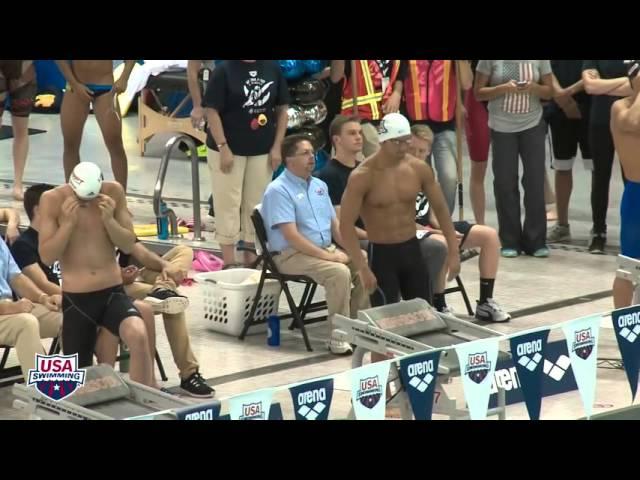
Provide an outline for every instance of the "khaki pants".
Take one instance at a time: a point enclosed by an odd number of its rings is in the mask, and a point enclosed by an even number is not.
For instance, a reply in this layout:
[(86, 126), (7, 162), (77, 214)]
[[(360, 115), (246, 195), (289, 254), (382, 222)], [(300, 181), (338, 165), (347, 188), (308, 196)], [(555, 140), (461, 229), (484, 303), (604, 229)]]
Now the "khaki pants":
[(31, 313), (24, 313), (4, 315), (0, 315), (0, 344), (15, 347), (24, 378), (28, 381), (28, 371), (35, 368), (35, 354), (45, 355), (47, 353), (41, 343), (40, 338), (54, 338), (58, 336), (62, 325), (62, 314), (58, 312), (52, 312), (42, 305), (36, 303)]
[[(185, 312), (177, 314), (163, 314), (164, 327), (170, 346), (175, 363), (179, 370), (181, 379), (186, 379), (198, 370), (199, 365), (191, 348), (185, 314)], [(171, 278), (166, 281), (162, 280), (160, 273), (145, 268), (141, 274), (141, 281), (137, 281), (124, 287), (127, 294), (135, 299), (143, 300), (152, 289), (160, 287), (176, 290), (177, 286)], [(162, 258), (181, 269), (190, 270), (193, 258), (193, 252), (191, 248), (184, 246), (177, 246), (165, 254)]]
[(248, 157), (240, 156), (234, 156), (234, 161), (231, 173), (225, 174), (220, 169), (220, 153), (208, 148), (208, 163), (211, 181), (216, 224), (216, 240), (222, 245), (233, 245), (240, 240), (250, 243), (255, 243), (255, 234), (251, 220), (251, 214), (256, 205), (261, 203), (264, 192), (271, 180), (273, 174), (270, 163), (269, 155), (264, 155)]
[[(281, 273), (290, 274), (306, 275), (324, 287), (328, 310), (328, 316), (331, 332), (333, 315), (337, 313), (346, 317), (357, 318), (358, 310), (369, 308), (369, 295), (361, 284), (360, 279), (351, 262), (347, 265), (329, 261), (306, 255), (289, 248), (274, 257), (274, 261)], [(326, 250), (335, 251), (336, 246), (332, 245)]]

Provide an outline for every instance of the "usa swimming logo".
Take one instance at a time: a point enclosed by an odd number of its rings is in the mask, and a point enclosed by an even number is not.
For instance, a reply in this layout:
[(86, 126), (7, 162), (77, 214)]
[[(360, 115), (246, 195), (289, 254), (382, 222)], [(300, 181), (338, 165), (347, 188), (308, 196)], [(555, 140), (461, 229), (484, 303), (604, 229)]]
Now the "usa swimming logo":
[(382, 394), (382, 388), (378, 376), (374, 376), (360, 379), (360, 386), (357, 392), (357, 399), (361, 404), (367, 408), (372, 409), (377, 405), (381, 398)]
[(579, 330), (575, 332), (574, 340), (572, 346), (572, 351), (579, 357), (586, 360), (591, 354), (595, 345), (595, 340), (592, 334), (591, 327), (583, 330)]
[(465, 370), (465, 374), (474, 382), (478, 384), (482, 383), (487, 376), (491, 367), (491, 364), (488, 360), (487, 351), (484, 352), (469, 354)]
[(263, 406), (262, 402), (254, 402), (256, 403), (242, 404), (242, 413), (239, 418), (239, 420), (264, 420), (266, 417)]
[(68, 355), (44, 355), (36, 354), (36, 368), (29, 370), (27, 386), (35, 386), (40, 393), (55, 401), (60, 401), (72, 394), (85, 383), (86, 369), (78, 369), (78, 354)]

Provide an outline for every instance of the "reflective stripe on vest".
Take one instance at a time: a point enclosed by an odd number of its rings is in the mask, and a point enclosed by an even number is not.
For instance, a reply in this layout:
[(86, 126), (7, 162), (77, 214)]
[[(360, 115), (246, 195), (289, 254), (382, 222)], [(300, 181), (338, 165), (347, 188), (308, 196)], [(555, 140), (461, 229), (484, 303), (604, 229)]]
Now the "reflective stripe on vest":
[[(385, 92), (381, 91), (382, 81), (382, 77), (377, 63), (373, 63), (376, 70), (375, 74), (371, 73), (369, 60), (359, 60), (356, 64), (356, 75), (358, 86), (358, 96), (355, 103), (357, 107), (365, 107), (365, 112), (370, 118), (366, 119), (377, 120), (381, 118), (381, 104), (385, 97), (391, 93), (398, 74), (400, 60), (394, 60), (391, 68), (390, 81)], [(343, 87), (342, 114), (350, 114), (349, 110), (352, 109), (354, 104), (352, 91), (351, 78), (347, 78)], [(376, 91), (375, 80), (378, 80), (380, 90)]]
[(411, 121), (429, 120), (444, 122), (452, 120), (455, 115), (455, 103), (457, 92), (455, 81), (455, 73), (452, 60), (408, 60), (409, 68), (404, 83), (404, 99), (408, 115)]

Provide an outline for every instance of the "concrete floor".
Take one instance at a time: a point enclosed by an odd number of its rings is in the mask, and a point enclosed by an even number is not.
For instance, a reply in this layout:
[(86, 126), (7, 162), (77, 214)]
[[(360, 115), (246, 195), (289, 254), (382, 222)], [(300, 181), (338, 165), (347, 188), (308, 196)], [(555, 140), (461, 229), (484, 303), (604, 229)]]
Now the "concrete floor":
[[(564, 246), (554, 246), (548, 259), (520, 258), (502, 259), (494, 298), (515, 316), (510, 323), (492, 327), (506, 333), (562, 322), (570, 319), (612, 309), (610, 291), (616, 266), (619, 220), (618, 212), (622, 189), (619, 166), (616, 161), (611, 187), (608, 256), (591, 256), (585, 251), (591, 224), (590, 193), (590, 175), (579, 160), (574, 169), (574, 191), (569, 213), (574, 241)], [(193, 348), (200, 363), (201, 372), (217, 390), (217, 397), (222, 399), (264, 387), (277, 387), (312, 378), (337, 374), (330, 418), (345, 418), (350, 406), (349, 375), (351, 357), (333, 357), (323, 348), (327, 327), (325, 322), (309, 327), (315, 352), (307, 352), (299, 335), (283, 328), (281, 347), (267, 347), (264, 330), (256, 329), (243, 343), (234, 337), (214, 332), (202, 315), (202, 287), (195, 285), (181, 288), (191, 299), (189, 326)], [(137, 117), (132, 113), (124, 121), (123, 135), (129, 156), (130, 174), (129, 202), (137, 223), (154, 223), (153, 210), (150, 201), (164, 144), (168, 136), (151, 139), (145, 157), (137, 156)], [(33, 115), (30, 127), (44, 129), (47, 133), (31, 136), (31, 149), (25, 176), (25, 182), (62, 182), (62, 144), (58, 115)], [(630, 405), (629, 387), (623, 370), (599, 368), (594, 413)], [(192, 217), (190, 164), (186, 158), (176, 158), (170, 165), (163, 194), (174, 199), (170, 203), (180, 218)], [(543, 398), (541, 418), (546, 419), (575, 419), (585, 415), (577, 390)], [(86, 126), (81, 158), (101, 164), (107, 177), (111, 177), (107, 153), (94, 118), (90, 116)], [(21, 208), (20, 204), (12, 201), (10, 194), (12, 171), (10, 140), (0, 141), (0, 205)], [(157, 321), (157, 345), (169, 378), (166, 387), (178, 385), (178, 378), (161, 320)], [(620, 358), (610, 320), (604, 319), (598, 353), (600, 357)], [(478, 298), (478, 257), (463, 263), (462, 276), (472, 302)], [(24, 414), (11, 407), (13, 397), (9, 387), (0, 388), (0, 418), (25, 418)], [(497, 223), (492, 190), (492, 174), (487, 171), (487, 223), (495, 227)], [(192, 245), (216, 246), (211, 232), (215, 227), (214, 219), (206, 218), (207, 207), (203, 204), (201, 209), (205, 223), (207, 242), (188, 242)], [(210, 190), (207, 164), (200, 162), (200, 201), (205, 202)], [(291, 399), (287, 390), (280, 390), (273, 399), (281, 402), (285, 418), (293, 418)], [(528, 419), (524, 403), (508, 406), (507, 419)], [(452, 294), (446, 299), (462, 319), (465, 310), (460, 294)], [(458, 378), (448, 388), (462, 406), (464, 397)], [(465, 196), (465, 218), (471, 220), (472, 214), (469, 199)], [(560, 330), (554, 330), (549, 341), (564, 339)], [(464, 178), (468, 179), (469, 161), (465, 151)], [(280, 307), (285, 311), (286, 305), (282, 296)], [(13, 352), (9, 364), (17, 363)], [(318, 296), (324, 295), (321, 287)]]

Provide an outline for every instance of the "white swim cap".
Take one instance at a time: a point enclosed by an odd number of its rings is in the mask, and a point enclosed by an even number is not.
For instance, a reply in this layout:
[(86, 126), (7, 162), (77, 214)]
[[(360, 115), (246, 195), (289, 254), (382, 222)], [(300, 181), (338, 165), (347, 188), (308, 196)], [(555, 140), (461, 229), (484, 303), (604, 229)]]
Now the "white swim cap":
[(69, 184), (77, 196), (82, 200), (90, 200), (97, 197), (100, 191), (103, 180), (103, 176), (101, 170), (96, 164), (89, 162), (81, 162), (74, 168), (69, 180)]
[(406, 137), (411, 135), (411, 127), (409, 122), (406, 117), (399, 113), (391, 113), (384, 116), (378, 128), (378, 134), (380, 143), (397, 138)]

